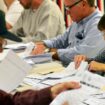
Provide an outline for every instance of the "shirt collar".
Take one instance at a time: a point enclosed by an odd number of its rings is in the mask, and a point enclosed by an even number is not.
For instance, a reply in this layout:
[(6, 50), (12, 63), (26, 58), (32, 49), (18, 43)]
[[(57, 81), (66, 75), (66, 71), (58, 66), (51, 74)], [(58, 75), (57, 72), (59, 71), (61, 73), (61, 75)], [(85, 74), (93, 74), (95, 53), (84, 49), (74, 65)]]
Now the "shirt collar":
[(31, 9), (31, 8), (29, 9), (33, 12), (35, 12), (39, 9), (42, 8), (43, 5), (47, 3), (46, 2), (50, 1), (48, 0), (44, 0), (40, 6), (36, 9)]

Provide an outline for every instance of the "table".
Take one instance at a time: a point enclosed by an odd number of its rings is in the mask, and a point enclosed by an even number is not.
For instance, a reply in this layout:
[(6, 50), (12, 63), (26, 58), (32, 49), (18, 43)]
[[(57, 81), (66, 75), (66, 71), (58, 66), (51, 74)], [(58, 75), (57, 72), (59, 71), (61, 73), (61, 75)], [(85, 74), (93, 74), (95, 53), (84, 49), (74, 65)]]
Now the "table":
[[(56, 61), (51, 61), (51, 62), (39, 64), (34, 65), (32, 71), (31, 69), (28, 75), (35, 75), (33, 76), (38, 75), (43, 75), (48, 74), (54, 72), (62, 72), (60, 71), (64, 70), (65, 67), (60, 63), (62, 62)], [(29, 89), (33, 89), (33, 87), (29, 85), (23, 83), (23, 84), (16, 89), (17, 91), (21, 91)]]

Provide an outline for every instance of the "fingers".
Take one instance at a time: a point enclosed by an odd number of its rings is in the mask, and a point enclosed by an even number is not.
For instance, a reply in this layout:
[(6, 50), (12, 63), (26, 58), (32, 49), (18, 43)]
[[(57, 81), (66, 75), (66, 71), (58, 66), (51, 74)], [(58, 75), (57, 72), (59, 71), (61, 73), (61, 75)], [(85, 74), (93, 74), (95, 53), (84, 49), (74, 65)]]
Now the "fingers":
[(67, 88), (70, 89), (77, 89), (81, 87), (80, 83), (78, 82), (77, 82), (71, 81), (73, 82), (68, 82), (67, 84)]
[(78, 68), (83, 60), (86, 60), (86, 56), (84, 55), (77, 55), (74, 57), (75, 69), (79, 69)]
[(81, 87), (79, 83), (77, 82), (63, 82), (65, 83), (61, 83), (56, 85), (52, 87), (51, 86), (51, 90), (52, 98), (54, 98), (60, 93), (66, 90), (71, 89), (77, 89)]
[(68, 105), (70, 104), (66, 101), (61, 105)]
[(31, 55), (35, 55), (44, 53), (45, 49), (45, 46), (42, 44), (38, 43), (38, 45), (37, 43), (35, 49), (33, 49), (33, 52), (32, 50)]
[(89, 66), (88, 70), (91, 71), (97, 71), (99, 68), (98, 64), (100, 64), (95, 61), (91, 61), (89, 65)]

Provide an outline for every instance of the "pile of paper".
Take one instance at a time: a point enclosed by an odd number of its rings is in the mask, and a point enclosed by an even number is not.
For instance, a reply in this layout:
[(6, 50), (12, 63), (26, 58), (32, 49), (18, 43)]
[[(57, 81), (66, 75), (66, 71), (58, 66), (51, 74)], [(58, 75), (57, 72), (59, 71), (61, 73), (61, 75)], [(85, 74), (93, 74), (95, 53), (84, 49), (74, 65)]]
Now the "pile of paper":
[(22, 82), (26, 75), (29, 71), (30, 69), (31, 71), (32, 67), (21, 59), (11, 50), (4, 50), (4, 52), (2, 53), (0, 53), (0, 58), (2, 58), (0, 64), (0, 89), (4, 90), (5, 91), (9, 92), (15, 89), (16, 89), (17, 86)]

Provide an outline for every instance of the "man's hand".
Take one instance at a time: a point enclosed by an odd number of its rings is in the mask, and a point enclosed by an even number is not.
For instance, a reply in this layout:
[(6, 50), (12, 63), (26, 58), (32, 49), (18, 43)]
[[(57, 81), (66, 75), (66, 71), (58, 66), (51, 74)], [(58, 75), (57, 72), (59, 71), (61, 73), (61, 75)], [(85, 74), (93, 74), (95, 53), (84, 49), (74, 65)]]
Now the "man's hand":
[(46, 48), (46, 47), (43, 42), (37, 42), (36, 45), (35, 49), (33, 49), (33, 51), (31, 53), (32, 55), (43, 54)]
[(56, 60), (60, 60), (59, 59), (57, 52), (57, 49), (55, 48), (51, 48), (50, 51), (51, 55), (52, 53), (52, 58)]
[(75, 69), (77, 69), (80, 65), (83, 60), (85, 61), (87, 58), (85, 55), (76, 55), (74, 58), (75, 65)]
[(51, 88), (51, 92), (52, 98), (54, 98), (60, 93), (66, 90), (71, 89), (76, 89), (80, 88), (80, 84), (77, 82), (63, 82), (65, 83), (58, 84), (52, 87)]
[(105, 71), (105, 64), (94, 61), (90, 62), (89, 66), (89, 70), (92, 71)]

